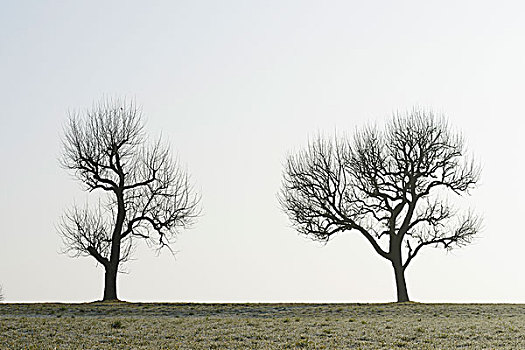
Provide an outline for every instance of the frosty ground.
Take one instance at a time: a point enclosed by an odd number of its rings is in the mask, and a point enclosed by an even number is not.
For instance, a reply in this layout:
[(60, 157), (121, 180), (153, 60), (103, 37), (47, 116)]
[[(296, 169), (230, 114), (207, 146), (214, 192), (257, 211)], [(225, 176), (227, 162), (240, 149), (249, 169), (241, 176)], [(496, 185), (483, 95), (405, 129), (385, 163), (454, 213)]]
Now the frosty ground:
[(246, 304), (102, 303), (82, 304), (0, 304), (0, 349), (193, 349), (293, 349), (300, 348), (323, 349), (342, 349), (346, 348), (379, 349), (403, 348), (426, 349), (486, 348), (511, 349), (525, 348), (525, 305), (517, 304), (421, 304), (417, 303), (367, 304)]

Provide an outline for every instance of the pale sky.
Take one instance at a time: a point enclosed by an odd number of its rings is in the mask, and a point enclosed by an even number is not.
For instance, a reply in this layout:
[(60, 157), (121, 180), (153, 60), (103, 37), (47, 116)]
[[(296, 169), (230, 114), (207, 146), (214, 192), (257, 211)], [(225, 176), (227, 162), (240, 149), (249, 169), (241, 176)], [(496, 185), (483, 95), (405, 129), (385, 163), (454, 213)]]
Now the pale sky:
[(91, 301), (102, 298), (103, 270), (92, 258), (71, 259), (59, 253), (62, 243), (54, 227), (65, 208), (89, 197), (65, 170), (59, 168), (60, 135), (68, 110), (83, 110), (106, 95), (136, 99), (147, 118), (147, 130), (154, 136), (163, 133), (202, 193), (203, 214), (192, 229), (182, 232), (175, 246), (175, 258), (167, 251), (159, 256), (142, 245), (127, 269), (130, 273), (119, 275), (119, 298), (130, 301), (255, 302), (383, 302), (396, 300), (393, 270), (388, 261), (376, 255), (365, 239), (354, 232), (343, 233), (324, 246), (297, 235), (276, 200), (285, 155), (304, 146), (311, 135), (351, 132), (369, 122), (383, 123), (395, 111), (424, 106), (447, 115), (452, 125), (464, 133), (469, 148), (483, 165), (482, 182), (468, 202), (485, 217), (484, 230), (473, 245), (450, 252), (429, 248), (422, 251), (406, 271), (410, 298), (422, 302), (525, 302), (524, 254), (525, 238), (523, 227), (525, 189), (521, 178), (525, 175), (523, 96), (525, 89), (525, 5), (520, 1), (142, 1), (21, 1), (2, 1), (0, 18), (0, 155), (3, 164), (0, 173), (0, 280), (8, 301)]

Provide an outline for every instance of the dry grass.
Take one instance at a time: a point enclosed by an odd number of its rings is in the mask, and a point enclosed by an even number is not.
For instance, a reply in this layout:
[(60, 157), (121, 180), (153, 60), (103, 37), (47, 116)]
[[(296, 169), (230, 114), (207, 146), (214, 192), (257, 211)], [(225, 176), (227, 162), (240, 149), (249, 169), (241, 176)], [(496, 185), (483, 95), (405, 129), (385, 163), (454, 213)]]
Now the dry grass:
[(514, 349), (525, 348), (525, 305), (451, 304), (263, 304), (141, 304), (119, 303), (92, 303), (88, 304), (0, 304), (0, 349), (7, 349), (232, 349), (298, 349), (302, 348), (321, 349), (336, 349), (351, 348), (374, 349), (410, 348), (419, 349), (453, 349), (460, 348), (489, 349)]

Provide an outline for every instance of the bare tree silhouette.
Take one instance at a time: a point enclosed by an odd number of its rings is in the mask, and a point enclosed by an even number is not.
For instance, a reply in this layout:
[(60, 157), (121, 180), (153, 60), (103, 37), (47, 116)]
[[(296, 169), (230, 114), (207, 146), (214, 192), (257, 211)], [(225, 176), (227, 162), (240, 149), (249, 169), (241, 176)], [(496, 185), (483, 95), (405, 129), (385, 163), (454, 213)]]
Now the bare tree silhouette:
[(371, 125), (356, 132), (353, 139), (342, 138), (327, 139), (320, 136), (309, 143), (306, 149), (288, 157), (284, 171), (282, 187), (279, 197), (280, 204), (298, 231), (314, 240), (327, 241), (336, 233), (346, 231), (357, 231), (366, 238), (377, 254), (390, 261), (394, 269), (398, 302), (409, 301), (405, 278), (405, 270), (423, 247), (430, 246), (441, 246), (448, 249), (469, 244), (481, 226), (481, 219), (469, 211), (460, 216), (444, 195), (448, 193), (460, 195), (467, 193), (479, 181), (480, 167), (466, 158), (463, 136), (451, 130), (445, 118), (435, 116), (432, 112), (416, 109), (404, 115), (396, 114), (383, 130)]
[(0, 301), (2, 301), (6, 298), (5, 297), (3, 289), (3, 287), (1, 284), (0, 286)]
[(128, 260), (131, 256), (135, 242), (140, 238), (156, 249), (167, 248), (171, 250), (170, 246), (179, 230), (190, 226), (198, 215), (200, 198), (194, 191), (187, 174), (172, 157), (169, 148), (159, 139), (151, 144), (145, 134), (141, 111), (134, 103), (121, 100), (104, 100), (84, 113), (69, 113), (62, 141), (63, 148), (60, 163), (62, 167), (72, 172), (88, 192), (99, 192), (98, 201), (95, 205), (80, 207), (75, 205), (63, 215), (58, 228), (64, 243), (65, 249), (72, 257), (91, 256), (105, 268), (105, 282), (103, 300), (117, 300), (117, 276), (120, 264)]

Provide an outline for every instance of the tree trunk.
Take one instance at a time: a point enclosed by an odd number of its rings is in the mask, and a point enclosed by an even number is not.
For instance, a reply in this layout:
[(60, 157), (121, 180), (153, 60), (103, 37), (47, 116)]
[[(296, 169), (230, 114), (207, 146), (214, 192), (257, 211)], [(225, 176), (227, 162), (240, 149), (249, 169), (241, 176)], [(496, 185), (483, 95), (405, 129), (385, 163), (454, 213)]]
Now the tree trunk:
[(405, 302), (409, 301), (404, 272), (406, 272), (405, 271), (401, 263), (397, 263), (393, 262), (392, 263), (394, 270), (396, 280), (397, 296), (398, 302)]
[(105, 270), (105, 279), (104, 292), (103, 301), (114, 301), (118, 300), (117, 295), (117, 283), (116, 285), (117, 278), (118, 266), (114, 266), (108, 265)]
[(124, 186), (123, 179), (123, 175), (119, 174), (120, 178), (119, 190), (115, 192), (116, 194), (118, 206), (116, 221), (112, 236), (111, 251), (110, 258), (105, 271), (105, 279), (104, 296), (103, 301), (111, 301), (118, 300), (117, 293), (117, 282), (118, 266), (120, 262), (121, 235), (125, 214), (125, 209), (123, 192), (122, 187)]

